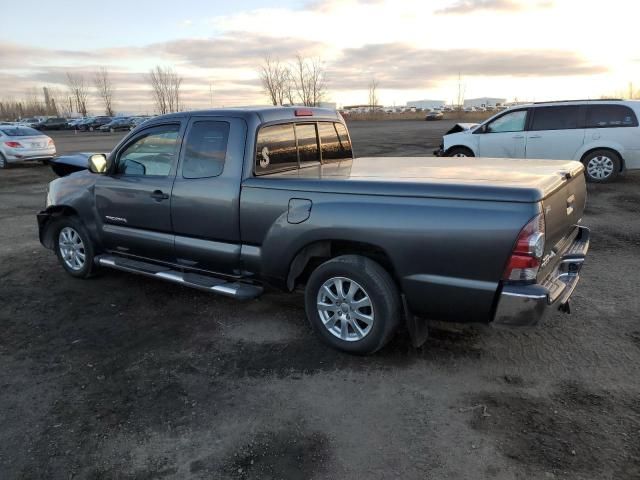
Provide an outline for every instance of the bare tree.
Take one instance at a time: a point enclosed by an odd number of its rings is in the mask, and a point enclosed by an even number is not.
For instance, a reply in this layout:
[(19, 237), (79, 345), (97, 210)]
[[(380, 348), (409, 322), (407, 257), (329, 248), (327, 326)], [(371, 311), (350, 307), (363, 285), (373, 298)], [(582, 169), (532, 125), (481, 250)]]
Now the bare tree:
[(465, 94), (466, 87), (462, 83), (461, 79), (461, 75), (459, 73), (458, 78), (457, 103), (456, 107), (458, 111), (462, 111), (464, 106)]
[(113, 91), (114, 89), (112, 81), (108, 71), (105, 67), (100, 67), (94, 74), (94, 84), (98, 98), (102, 101), (105, 111), (105, 115), (110, 116), (114, 116), (113, 105)]
[(378, 103), (377, 91), (378, 83), (375, 79), (372, 79), (369, 85), (368, 101), (369, 107), (369, 112), (374, 112), (377, 107)]
[(79, 74), (73, 74), (67, 71), (67, 84), (69, 89), (70, 95), (73, 99), (75, 103), (76, 111), (85, 116), (87, 115), (87, 107), (88, 87), (83, 75)]
[(148, 79), (153, 91), (154, 100), (156, 105), (156, 110), (161, 114), (180, 111), (180, 89), (183, 80), (172, 67), (157, 66), (149, 72)]
[(290, 77), (288, 67), (280, 63), (280, 61), (267, 56), (259, 69), (260, 78), (264, 90), (273, 105), (283, 105), (288, 93), (288, 85)]
[(318, 106), (326, 93), (325, 74), (325, 69), (320, 59), (306, 59), (298, 54), (294, 63), (291, 69), (291, 78), (298, 97), (301, 103), (306, 106)]

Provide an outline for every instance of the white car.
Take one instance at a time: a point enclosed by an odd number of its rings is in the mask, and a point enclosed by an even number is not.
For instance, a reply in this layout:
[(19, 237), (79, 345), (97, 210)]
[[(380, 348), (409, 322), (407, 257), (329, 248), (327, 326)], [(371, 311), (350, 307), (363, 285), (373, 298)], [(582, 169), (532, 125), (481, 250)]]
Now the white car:
[(45, 161), (49, 160), (55, 155), (56, 151), (55, 144), (51, 138), (39, 131), (29, 127), (21, 126), (6, 126), (0, 125), (0, 168), (5, 168), (11, 163), (36, 160)]
[(445, 135), (440, 150), (435, 153), (442, 156), (508, 158), (575, 160), (584, 163), (588, 180), (601, 183), (614, 180), (618, 174), (626, 170), (640, 169), (640, 129), (638, 121), (640, 114), (640, 101), (606, 100), (549, 102), (520, 105), (498, 113), (480, 125)]

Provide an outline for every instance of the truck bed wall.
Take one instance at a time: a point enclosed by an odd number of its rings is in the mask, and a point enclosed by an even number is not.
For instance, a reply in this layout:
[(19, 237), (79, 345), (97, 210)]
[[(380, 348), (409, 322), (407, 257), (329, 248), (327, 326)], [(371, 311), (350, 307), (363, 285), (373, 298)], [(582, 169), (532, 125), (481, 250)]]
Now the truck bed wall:
[[(317, 241), (338, 240), (367, 243), (384, 251), (394, 266), (394, 274), (414, 313), (437, 319), (463, 321), (490, 321), (496, 295), (503, 270), (519, 231), (539, 210), (539, 204), (433, 198), (399, 197), (327, 193), (285, 189), (287, 179), (255, 179), (243, 186), (241, 196), (241, 238), (247, 254), (243, 259), (264, 278), (282, 285), (287, 277), (291, 261), (301, 249)], [(287, 222), (288, 201), (293, 198), (312, 200), (311, 216), (305, 222), (294, 224)]]

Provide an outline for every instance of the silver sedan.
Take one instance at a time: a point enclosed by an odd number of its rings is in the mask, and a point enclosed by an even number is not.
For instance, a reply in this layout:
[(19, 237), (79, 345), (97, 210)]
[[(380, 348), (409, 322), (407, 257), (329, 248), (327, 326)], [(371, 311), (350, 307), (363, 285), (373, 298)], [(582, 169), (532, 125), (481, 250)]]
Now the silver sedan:
[(16, 125), (11, 126), (7, 125), (0, 125), (0, 168), (6, 168), (9, 163), (37, 160), (45, 161), (50, 159), (55, 155), (56, 151), (55, 144), (51, 138), (39, 131), (29, 127)]

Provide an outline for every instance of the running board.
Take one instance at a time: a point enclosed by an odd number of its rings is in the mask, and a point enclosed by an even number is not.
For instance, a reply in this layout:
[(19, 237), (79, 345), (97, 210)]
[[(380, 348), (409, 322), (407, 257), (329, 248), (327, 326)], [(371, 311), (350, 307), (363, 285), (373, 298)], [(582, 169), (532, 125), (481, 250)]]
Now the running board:
[(253, 299), (262, 294), (264, 288), (252, 284), (235, 281), (231, 281), (213, 276), (181, 271), (155, 264), (111, 255), (103, 254), (95, 257), (95, 263), (100, 266), (160, 279), (209, 292), (244, 300)]

